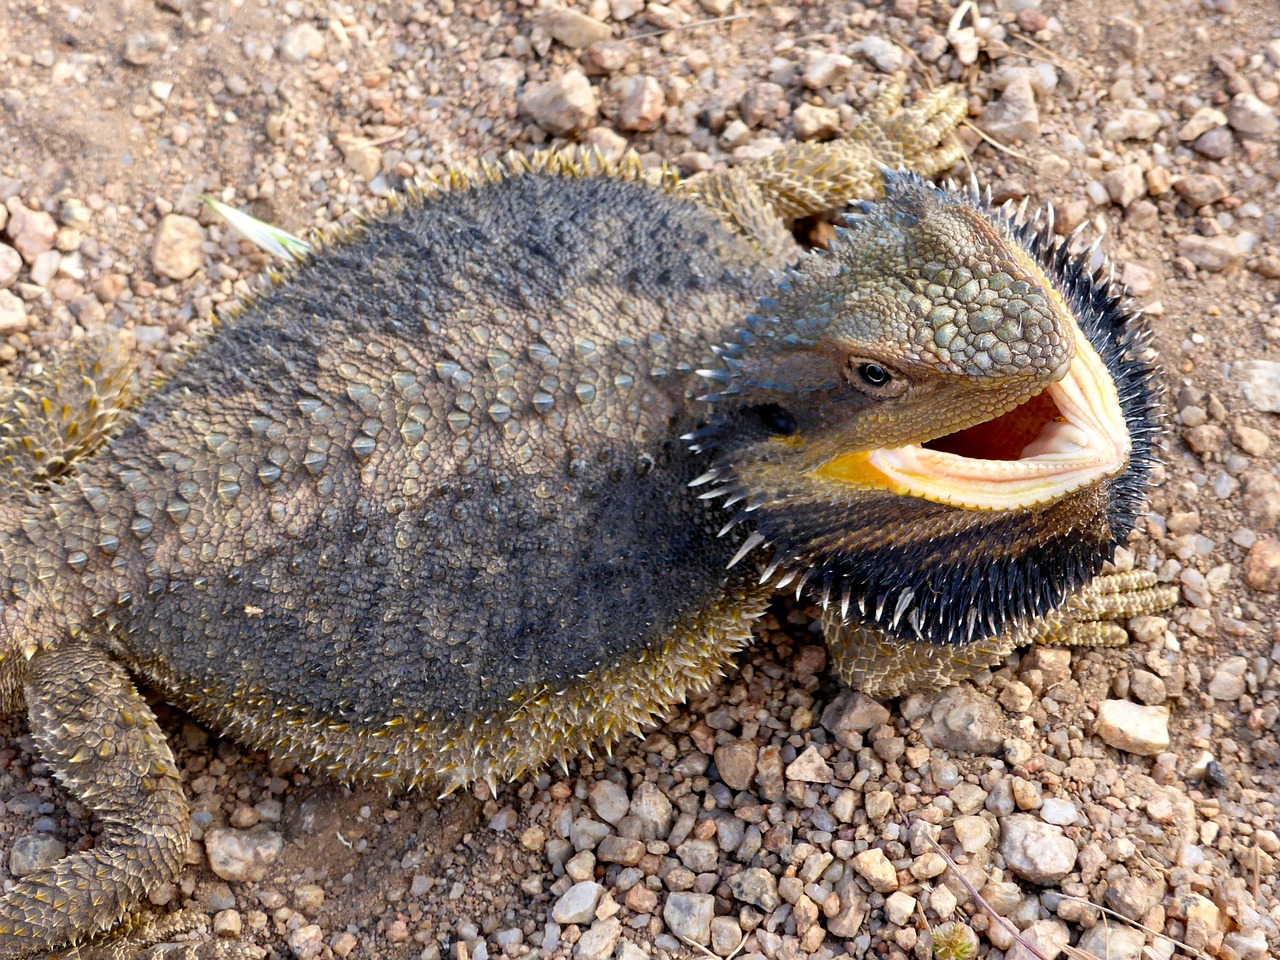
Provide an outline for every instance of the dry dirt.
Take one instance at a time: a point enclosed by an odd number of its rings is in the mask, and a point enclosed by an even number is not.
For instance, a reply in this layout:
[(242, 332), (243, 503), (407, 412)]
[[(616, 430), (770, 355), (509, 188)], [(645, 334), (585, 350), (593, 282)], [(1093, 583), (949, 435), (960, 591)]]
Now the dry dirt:
[[(286, 841), (263, 881), (227, 884), (212, 873), (197, 842), (179, 888), (157, 899), (192, 903), (276, 956), (451, 957), (536, 953), (593, 956), (587, 928), (550, 921), (568, 869), (601, 879), (608, 893), (594, 924), (612, 952), (613, 917), (621, 921), (618, 957), (698, 952), (672, 939), (663, 900), (685, 882), (678, 842), (648, 841), (640, 883), (616, 864), (581, 860), (567, 868), (557, 838), (591, 809), (591, 784), (607, 778), (631, 793), (653, 782), (688, 816), (683, 835), (720, 840), (720, 859), (685, 888), (714, 896), (721, 940), (741, 928), (746, 954), (929, 956), (930, 929), (975, 910), (961, 886), (954, 915), (895, 824), (923, 814), (954, 774), (983, 789), (992, 825), (1010, 788), (1019, 809), (1038, 810), (1040, 795), (1073, 799), (1087, 815), (1067, 833), (1100, 859), (1043, 888), (1023, 882), (1003, 905), (1021, 927), (1058, 922), (1074, 942), (1097, 917), (1066, 908), (1053, 892), (1072, 889), (1191, 941), (1210, 956), (1269, 956), (1280, 947), (1275, 824), (1279, 793), (1280, 632), (1276, 624), (1279, 418), (1246, 389), (1255, 360), (1280, 360), (1280, 173), (1274, 115), (1280, 98), (1280, 10), (1272, 0), (1008, 0), (982, 4), (968, 64), (964, 35), (946, 36), (954, 7), (932, 0), (771, 4), (757, 0), (573, 0), (617, 40), (584, 52), (550, 37), (533, 2), (378, 3), (0, 0), (0, 200), (56, 216), (58, 257), (22, 266), (9, 290), (24, 305), (0, 342), (0, 360), (14, 369), (87, 332), (109, 327), (136, 347), (143, 367), (162, 366), (268, 263), (200, 206), (206, 193), (297, 233), (367, 209), (402, 180), (553, 141), (517, 104), (522, 90), (588, 63), (600, 110), (574, 137), (612, 150), (622, 142), (689, 172), (736, 161), (795, 135), (797, 106), (830, 107), (844, 129), (900, 60), (912, 91), (953, 81), (970, 94), (972, 122), (1007, 141), (998, 149), (966, 130), (974, 173), (1000, 197), (1053, 203), (1061, 224), (1086, 222), (1148, 313), (1170, 391), (1165, 475), (1133, 557), (1183, 588), (1184, 602), (1128, 649), (1075, 655), (1066, 686), (1046, 691), (1041, 670), (1015, 659), (978, 691), (998, 713), (995, 759), (923, 743), (930, 702), (897, 704), (889, 722), (839, 741), (818, 719), (839, 692), (803, 619), (780, 604), (767, 635), (720, 686), (611, 758), (543, 774), (490, 795), (393, 797), (272, 765), (161, 707), (191, 791), (198, 831), (259, 821)], [(849, 854), (884, 847), (919, 910), (902, 917), (865, 883), (855, 892), (870, 912), (857, 937), (816, 933), (807, 912), (840, 881), (824, 863), (801, 893), (784, 883), (782, 908), (754, 910), (735, 897), (727, 881), (747, 865), (793, 879), (814, 851)], [(0, 878), (15, 840), (35, 835), (87, 847), (96, 827), (56, 786), (16, 718), (0, 729)], [(834, 768), (834, 785), (818, 791), (800, 781), (773, 798), (729, 797), (708, 759), (718, 745), (741, 738), (790, 760), (814, 744)], [(1098, 701), (1109, 696), (1169, 706), (1172, 746), (1156, 758), (1119, 753), (1092, 735)], [(157, 222), (171, 212), (201, 219), (204, 241), (195, 275), (176, 282), (153, 269)], [(887, 824), (858, 812), (832, 831), (819, 816), (855, 775), (857, 792), (887, 791), (897, 805)], [(735, 861), (714, 825), (732, 812), (765, 826), (763, 850)], [(847, 77), (813, 89), (802, 78), (816, 56), (848, 53)], [(977, 883), (1013, 879), (993, 841), (981, 860)], [(978, 916), (981, 953), (1009, 946)], [(1080, 775), (1079, 759), (1089, 760), (1087, 795), (1072, 794)], [(627, 103), (644, 84), (664, 99)], [(1154, 957), (1170, 956), (1168, 942), (1148, 939)]]

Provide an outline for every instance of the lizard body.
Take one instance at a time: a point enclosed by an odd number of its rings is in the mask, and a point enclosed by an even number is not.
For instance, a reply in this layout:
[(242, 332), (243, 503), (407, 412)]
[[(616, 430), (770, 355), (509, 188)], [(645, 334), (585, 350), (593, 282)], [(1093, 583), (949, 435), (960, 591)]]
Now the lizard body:
[[(853, 141), (799, 149), (702, 182), (555, 156), (433, 186), (346, 240), (322, 246), (287, 278), (220, 326), (169, 379), (130, 404), (118, 365), (79, 358), (14, 394), (1, 416), (0, 555), (8, 571), (0, 614), (0, 697), (11, 710), (25, 704), (38, 746), (58, 776), (105, 824), (97, 846), (23, 880), (0, 900), (0, 957), (22, 957), (111, 929), (180, 865), (189, 835), (180, 781), (164, 738), (132, 681), (141, 678), (221, 732), (344, 778), (455, 787), (479, 778), (495, 780), (619, 737), (709, 682), (744, 644), (775, 587), (809, 579), (829, 604), (827, 631), (840, 676), (880, 696), (955, 682), (1041, 634), (1070, 635), (1075, 621), (1160, 608), (1170, 601), (1146, 576), (1092, 579), (1131, 527), (1150, 465), (1154, 407), (1140, 335), (1116, 296), (1040, 230), (910, 176), (887, 176), (888, 199), (861, 212), (825, 255), (801, 256), (782, 219), (872, 195), (885, 160), (936, 173), (957, 156), (939, 142), (964, 105), (943, 93), (899, 115), (881, 102)], [(923, 446), (1020, 411), (1026, 422), (998, 457), (977, 440), (967, 459), (988, 464), (985, 480)]]

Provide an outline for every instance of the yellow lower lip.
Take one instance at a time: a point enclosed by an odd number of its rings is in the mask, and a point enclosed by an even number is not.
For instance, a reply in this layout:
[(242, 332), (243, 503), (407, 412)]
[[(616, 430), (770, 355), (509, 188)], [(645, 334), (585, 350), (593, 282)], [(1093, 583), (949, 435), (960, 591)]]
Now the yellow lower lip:
[(879, 489), (970, 510), (1012, 510), (1050, 503), (1100, 480), (1117, 475), (1127, 467), (1132, 445), (1112, 379), (1100, 357), (1084, 337), (1078, 337), (1076, 353), (1066, 376), (1046, 389), (1067, 422), (1079, 429), (1084, 445), (1074, 450), (1010, 460), (975, 459), (913, 445), (896, 448), (853, 451), (838, 456), (817, 467), (813, 476), (824, 481), (848, 484), (859, 489)]

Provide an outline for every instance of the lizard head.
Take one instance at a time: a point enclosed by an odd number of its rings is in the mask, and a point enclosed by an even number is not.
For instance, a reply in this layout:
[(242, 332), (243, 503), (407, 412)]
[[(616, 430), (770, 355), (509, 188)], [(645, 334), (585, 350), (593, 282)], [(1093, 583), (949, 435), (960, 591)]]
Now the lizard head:
[(856, 606), (861, 621), (935, 642), (959, 642), (994, 635), (1014, 620), (1041, 615), (1093, 576), (1131, 529), (1149, 476), (1156, 417), (1143, 331), (1120, 293), (1045, 224), (992, 208), (974, 192), (944, 191), (908, 174), (886, 174), (886, 198), (857, 207), (828, 250), (807, 255), (719, 353), (719, 365), (700, 372), (714, 384), (712, 421), (693, 437), (695, 450), (714, 450), (714, 464), (697, 482), (713, 484), (705, 495), (737, 508), (729, 522), (752, 530), (739, 557), (757, 548), (768, 550), (766, 576), (816, 584), (822, 601)]

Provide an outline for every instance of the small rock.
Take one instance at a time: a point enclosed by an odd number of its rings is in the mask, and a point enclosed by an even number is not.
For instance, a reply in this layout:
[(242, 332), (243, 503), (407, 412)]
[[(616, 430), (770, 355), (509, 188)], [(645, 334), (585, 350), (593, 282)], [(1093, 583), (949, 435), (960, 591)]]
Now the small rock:
[(313, 917), (317, 914), (323, 902), (325, 896), (323, 887), (315, 884), (304, 884), (295, 889), (293, 893), (293, 900), (295, 908), (306, 916)]
[(16, 249), (6, 244), (0, 244), (0, 289), (8, 289), (18, 277), (23, 261), (21, 256)]
[(829, 916), (826, 923), (827, 930), (832, 936), (847, 939), (857, 936), (869, 912), (869, 904), (866, 896), (857, 885), (854, 870), (846, 869), (841, 878), (836, 884), (835, 892), (839, 900), (839, 906), (833, 915)]
[(656, 2), (656, 0), (650, 0), (645, 9), (645, 21), (659, 31), (671, 30), (680, 25), (684, 17), (683, 12), (672, 6)]
[(597, 907), (605, 892), (604, 887), (595, 881), (584, 881), (573, 884), (557, 901), (552, 908), (552, 919), (558, 924), (589, 924), (594, 918)]
[(1280, 122), (1277, 118), (1274, 110), (1252, 93), (1241, 92), (1235, 95), (1228, 106), (1226, 112), (1230, 126), (1243, 135), (1253, 137), (1264, 137), (1275, 133), (1280, 127)]
[(1196, 152), (1212, 159), (1223, 159), (1231, 155), (1234, 149), (1234, 141), (1231, 131), (1223, 126), (1209, 130), (1193, 142), (1192, 147)]
[(232, 909), (222, 909), (214, 915), (212, 928), (215, 937), (235, 940), (241, 937), (243, 926), (242, 918), (238, 910)]
[(1180, 177), (1173, 182), (1173, 189), (1192, 207), (1199, 208), (1226, 198), (1230, 194), (1224, 180), (1216, 176), (1205, 174), (1192, 174)]
[(748, 741), (736, 740), (717, 747), (713, 753), (714, 762), (723, 782), (733, 790), (742, 791), (749, 788), (756, 772), (757, 750), (754, 744)]
[(900, 927), (906, 926), (911, 920), (919, 903), (915, 898), (901, 891), (890, 894), (886, 899), (885, 904), (886, 917), (892, 925)]
[(627, 815), (630, 805), (630, 799), (625, 789), (620, 785), (608, 780), (599, 780), (592, 784), (588, 797), (591, 808), (600, 818), (611, 825), (615, 825)]
[(367, 182), (373, 180), (381, 171), (383, 153), (381, 149), (362, 136), (348, 133), (338, 133), (334, 139), (348, 167), (362, 179)]
[(1263, 412), (1280, 413), (1280, 362), (1268, 360), (1251, 360), (1242, 362), (1235, 367), (1243, 377), (1242, 391), (1247, 401), (1257, 410)]
[(1114, 118), (1104, 124), (1102, 130), (1103, 138), (1113, 141), (1134, 140), (1152, 140), (1164, 125), (1160, 115), (1154, 111), (1141, 109), (1124, 109)]
[(1051, 797), (1044, 799), (1039, 811), (1040, 816), (1045, 822), (1060, 826), (1069, 826), (1076, 823), (1080, 817), (1075, 804), (1065, 798)]
[(1196, 111), (1178, 133), (1179, 140), (1186, 142), (1196, 140), (1204, 134), (1216, 128), (1225, 126), (1228, 122), (1226, 114), (1214, 108), (1202, 107)]
[(1119, 876), (1110, 881), (1104, 897), (1106, 906), (1127, 919), (1138, 922), (1161, 900), (1165, 892), (1165, 885), (1132, 876)]
[(1006, 955), (1007, 960), (1051, 960), (1060, 956), (1069, 944), (1069, 930), (1062, 920), (1051, 918), (1036, 921), (1021, 931), (1021, 938), (1026, 941), (1027, 946), (1015, 943)]
[(152, 251), (152, 266), (155, 273), (160, 276), (180, 280), (190, 277), (199, 269), (203, 261), (202, 246), (205, 238), (203, 230), (195, 219), (177, 214), (168, 214), (158, 224)]
[(718, 864), (718, 846), (714, 841), (695, 838), (691, 838), (680, 844), (676, 849), (676, 855), (683, 865), (695, 874), (714, 871)]
[(853, 60), (844, 54), (828, 53), (820, 53), (810, 57), (802, 74), (802, 82), (808, 89), (820, 89), (835, 86), (844, 82), (853, 66)]
[(759, 787), (761, 797), (770, 802), (780, 802), (785, 796), (785, 782), (780, 748), (771, 744), (761, 749), (758, 754), (756, 783)]
[(629, 145), (627, 140), (608, 127), (598, 126), (589, 129), (582, 137), (581, 142), (583, 148), (597, 150), (608, 160), (617, 161), (625, 154)]
[(777, 888), (777, 880), (769, 870), (762, 868), (750, 868), (731, 877), (728, 882), (730, 890), (735, 898), (743, 902), (757, 906), (769, 914), (781, 904)]
[(785, 774), (788, 780), (816, 783), (832, 783), (833, 776), (831, 768), (818, 752), (815, 746), (810, 746), (785, 768)]
[(1245, 691), (1245, 674), (1248, 668), (1248, 661), (1243, 657), (1229, 657), (1217, 666), (1208, 685), (1208, 692), (1213, 699), (1221, 701), (1237, 701)]
[(992, 836), (991, 826), (985, 818), (975, 815), (957, 817), (953, 824), (953, 828), (958, 842), (963, 850), (968, 854), (972, 854), (984, 848), (991, 842)]
[(717, 916), (711, 922), (711, 949), (717, 955), (723, 957), (731, 956), (741, 944), (743, 937), (743, 933), (738, 920), (730, 916)]
[(1170, 710), (1163, 706), (1144, 706), (1125, 700), (1104, 700), (1099, 704), (1095, 733), (1110, 746), (1143, 756), (1153, 756), (1167, 750), (1170, 744), (1169, 727)]
[(893, 810), (893, 794), (888, 791), (876, 790), (866, 794), (864, 800), (864, 809), (870, 821), (877, 824), (884, 822)]
[(621, 936), (622, 928), (621, 921), (615, 917), (595, 921), (581, 936), (574, 950), (575, 960), (609, 960)]
[(1102, 960), (1140, 960), (1146, 939), (1144, 932), (1124, 924), (1114, 923), (1102, 920), (1083, 934), (1077, 944), (1078, 950), (1085, 951)]
[(882, 704), (860, 692), (845, 689), (823, 710), (820, 723), (844, 746), (848, 746), (850, 734), (862, 734), (889, 722), (890, 713)]
[(1223, 941), (1224, 951), (1224, 956), (1234, 956), (1242, 960), (1267, 960), (1270, 955), (1265, 931), (1258, 926), (1249, 931), (1234, 931), (1226, 934)]
[(644, 0), (609, 0), (610, 14), (615, 21), (624, 21), (633, 17), (646, 7)]
[(287, 940), (291, 952), (297, 960), (313, 960), (321, 955), (324, 949), (323, 930), (316, 924), (307, 924), (298, 927), (289, 932)]
[(205, 832), (205, 848), (210, 867), (215, 874), (222, 879), (235, 882), (259, 881), (265, 878), (269, 868), (283, 848), (283, 839), (280, 834), (261, 824), (248, 830), (213, 828)]
[(1046, 823), (1029, 814), (1014, 814), (1001, 818), (1002, 835), (999, 849), (1011, 871), (1029, 882), (1046, 885), (1060, 881), (1075, 867), (1077, 856), (1075, 844), (1066, 837), (1061, 827)]
[[(1161, 678), (1147, 671), (1141, 670), (1135, 670), (1130, 680), (1130, 692), (1141, 702), (1148, 705), (1158, 705), (1164, 703), (1168, 697), (1166, 684)], [(1131, 624), (1130, 632), (1134, 639), (1138, 640), (1137, 632)]]
[(636, 866), (646, 853), (643, 841), (611, 835), (602, 840), (596, 850), (596, 855), (601, 862), (608, 863), (617, 863), (626, 866)]
[(1246, 584), (1258, 591), (1272, 593), (1280, 591), (1280, 542), (1269, 538), (1262, 538), (1255, 542), (1246, 557), (1243, 566), (1243, 573)]
[(715, 899), (712, 895), (684, 892), (674, 892), (669, 895), (663, 909), (663, 919), (669, 932), (678, 939), (686, 939), (704, 945), (710, 942), (710, 927), (714, 912)]
[(878, 848), (872, 848), (855, 856), (851, 862), (855, 871), (870, 883), (873, 889), (879, 893), (889, 893), (898, 889), (898, 882), (895, 869), (882, 850)]
[(6, 336), (26, 330), (30, 324), (25, 303), (10, 291), (6, 289), (0, 291), (0, 336)]
[(503, 807), (489, 822), (489, 829), (497, 833), (502, 833), (514, 827), (517, 823), (518, 815), (514, 809), (510, 807)]
[(135, 66), (148, 66), (165, 53), (170, 41), (170, 35), (163, 31), (138, 31), (127, 36), (123, 52), (123, 59), (128, 63)]
[(519, 109), (537, 125), (553, 135), (564, 136), (583, 131), (592, 125), (598, 113), (598, 99), (595, 89), (581, 71), (571, 69), (559, 77), (544, 83), (529, 85), (519, 98)]
[(480, 65), (477, 75), (482, 84), (513, 99), (520, 84), (524, 82), (526, 75), (525, 69), (517, 60), (507, 57), (500, 57), (490, 60), (486, 60)]
[(593, 850), (610, 832), (609, 827), (590, 818), (584, 816), (574, 820), (570, 826), (569, 839), (575, 851)]
[(661, 86), (657, 80), (649, 76), (634, 76), (622, 81), (621, 100), (616, 117), (616, 122), (619, 129), (629, 131), (651, 131), (657, 129), (663, 118), (666, 107), (666, 101)]
[(1139, 23), (1129, 18), (1122, 16), (1117, 16), (1108, 21), (1105, 32), (1116, 48), (1131, 59), (1138, 59), (1143, 53), (1145, 45), (1145, 28)]
[(610, 74), (619, 71), (632, 60), (634, 53), (633, 45), (621, 41), (606, 40), (593, 43), (579, 58), (588, 75)]
[(1270, 445), (1270, 439), (1263, 431), (1238, 423), (1232, 426), (1232, 441), (1245, 453), (1254, 457), (1260, 457), (1266, 454)]
[(288, 63), (300, 64), (312, 58), (319, 57), (324, 49), (324, 37), (317, 28), (308, 23), (299, 23), (290, 28), (281, 39), (278, 48), (281, 59)]
[(747, 90), (739, 102), (739, 112), (742, 119), (749, 127), (756, 127), (769, 124), (777, 119), (778, 109), (785, 96), (784, 88), (779, 84), (765, 81), (752, 84)]
[(899, 46), (886, 38), (870, 35), (853, 46), (853, 51), (861, 55), (871, 63), (882, 73), (895, 74), (907, 64), (907, 53)]
[(12, 843), (9, 854), (9, 871), (15, 877), (20, 878), (52, 865), (66, 856), (66, 845), (60, 840), (46, 834), (32, 834), (20, 837)]
[(933, 704), (929, 719), (920, 731), (931, 744), (953, 753), (996, 754), (1004, 742), (1002, 714), (993, 702), (968, 685), (957, 685), (942, 692)]
[(645, 782), (635, 789), (628, 813), (641, 824), (641, 840), (658, 839), (665, 840), (671, 832), (673, 820), (673, 808), (671, 802), (655, 784)]
[(42, 211), (29, 209), (15, 198), (9, 201), (7, 205), (9, 217), (5, 230), (13, 246), (27, 264), (32, 264), (40, 255), (53, 248), (57, 232), (56, 222), (51, 215)]
[(1124, 208), (1146, 194), (1146, 180), (1144, 172), (1139, 164), (1133, 163), (1103, 173), (1100, 178), (1112, 201)]
[(1015, 142), (1033, 140), (1040, 136), (1040, 119), (1030, 78), (1026, 73), (1019, 71), (1009, 79), (999, 100), (987, 103), (981, 115), (981, 126), (987, 134), (1001, 142)]
[(1177, 246), (1177, 254), (1187, 259), (1199, 269), (1212, 273), (1221, 272), (1239, 263), (1243, 258), (1243, 254), (1234, 238), (1227, 236), (1206, 237), (1190, 234), (1179, 239)]
[(613, 33), (609, 26), (581, 12), (570, 9), (555, 9), (547, 12), (538, 17), (537, 22), (549, 35), (564, 45), (573, 49), (584, 49), (597, 42), (610, 39)]
[(793, 114), (793, 129), (798, 140), (806, 141), (831, 138), (840, 132), (840, 115), (838, 110), (805, 103), (796, 108)]
[(1184, 439), (1193, 452), (1202, 457), (1218, 453), (1225, 439), (1225, 430), (1217, 424), (1211, 423), (1205, 423), (1183, 432)]

